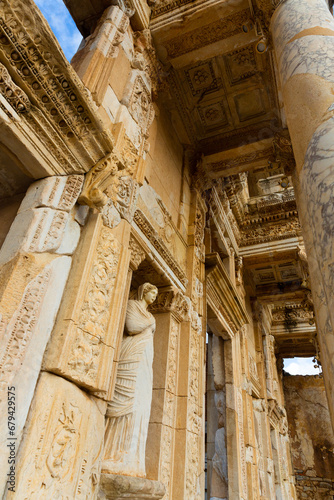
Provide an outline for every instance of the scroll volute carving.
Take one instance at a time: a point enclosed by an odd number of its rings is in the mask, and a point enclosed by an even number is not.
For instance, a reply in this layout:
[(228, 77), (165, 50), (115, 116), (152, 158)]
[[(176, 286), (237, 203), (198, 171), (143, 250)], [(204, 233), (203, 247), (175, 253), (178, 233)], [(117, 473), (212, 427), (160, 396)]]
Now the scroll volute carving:
[(78, 200), (79, 204), (85, 204), (93, 208), (101, 208), (108, 203), (110, 197), (106, 193), (107, 190), (116, 191), (118, 181), (117, 172), (124, 169), (124, 165), (115, 153), (110, 153), (98, 162), (86, 175), (86, 176), (82, 192)]

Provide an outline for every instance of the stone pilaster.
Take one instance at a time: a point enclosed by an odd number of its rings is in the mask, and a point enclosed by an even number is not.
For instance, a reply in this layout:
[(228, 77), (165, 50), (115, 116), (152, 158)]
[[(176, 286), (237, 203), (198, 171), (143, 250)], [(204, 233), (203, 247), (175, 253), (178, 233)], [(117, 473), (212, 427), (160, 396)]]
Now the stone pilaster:
[(334, 424), (334, 247), (333, 241), (334, 227), (333, 207), (334, 195), (334, 154), (333, 150), (334, 134), (333, 76), (334, 72), (334, 53), (333, 48), (334, 20), (325, 0), (286, 0), (277, 7), (271, 22), (271, 28), (288, 125), (297, 165), (295, 176), (295, 190), (309, 264), (312, 292), (314, 301), (325, 382), (332, 422)]
[[(72, 255), (77, 245), (81, 231), (79, 222), (83, 224), (82, 210), (74, 207), (83, 183), (83, 175), (72, 175), (64, 177), (56, 176), (32, 183), (24, 198), (0, 252), (0, 274), (1, 278), (0, 301), (0, 348), (1, 352), (0, 365), (0, 409), (4, 419), (7, 414), (7, 388), (12, 387), (15, 394), (14, 427), (11, 437), (15, 438), (15, 447), (17, 452), (41, 367), (44, 352), (52, 331), (72, 262)], [(0, 444), (1, 448), (1, 469), (0, 482), (3, 489), (7, 478), (8, 466), (8, 428), (4, 423), (1, 428)]]
[(148, 477), (157, 479), (165, 485), (166, 489), (164, 500), (173, 499), (173, 476), (177, 474), (174, 463), (178, 460), (175, 456), (175, 446), (177, 406), (177, 389), (179, 374), (180, 341), (181, 323), (189, 314), (189, 301), (176, 289), (171, 290), (168, 286), (166, 290), (161, 290), (156, 301), (150, 308), (151, 312), (155, 315), (157, 327), (154, 339), (153, 386), (153, 392), (150, 423), (147, 445), (148, 452), (146, 459)]

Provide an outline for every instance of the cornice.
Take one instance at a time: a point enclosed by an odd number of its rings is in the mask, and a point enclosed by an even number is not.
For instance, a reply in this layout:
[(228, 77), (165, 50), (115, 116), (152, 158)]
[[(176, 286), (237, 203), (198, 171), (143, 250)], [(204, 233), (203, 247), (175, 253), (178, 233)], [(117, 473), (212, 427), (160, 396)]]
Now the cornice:
[[(0, 18), (0, 58), (12, 81), (26, 96), (29, 103), (25, 112), (19, 115), (23, 124), (29, 128), (59, 165), (58, 173), (85, 173), (100, 159), (110, 152), (113, 147), (112, 135), (103, 126), (97, 114), (97, 109), (90, 95), (65, 57), (58, 43), (45, 20), (31, 0), (14, 0), (10, 2), (3, 0)], [(7, 95), (2, 92), (5, 99), (10, 103)], [(38, 145), (36, 140), (36, 150)]]

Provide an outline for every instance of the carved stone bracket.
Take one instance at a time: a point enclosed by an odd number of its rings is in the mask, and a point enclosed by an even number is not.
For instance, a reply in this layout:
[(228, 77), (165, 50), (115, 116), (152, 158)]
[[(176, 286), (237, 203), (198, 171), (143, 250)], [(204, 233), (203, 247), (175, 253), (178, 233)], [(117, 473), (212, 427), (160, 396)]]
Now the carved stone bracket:
[(149, 309), (151, 313), (156, 314), (154, 313), (170, 312), (174, 314), (179, 321), (183, 321), (189, 319), (190, 311), (190, 299), (184, 296), (182, 292), (175, 287), (168, 287), (165, 289), (160, 289), (158, 296), (155, 302), (151, 305)]
[(144, 250), (138, 241), (132, 236), (131, 235), (129, 246), (131, 252), (130, 261), (130, 265), (132, 269), (133, 270), (137, 270), (140, 264), (145, 260), (146, 254)]
[(110, 188), (112, 183), (115, 182), (115, 178), (117, 171), (122, 169), (125, 167), (115, 153), (110, 153), (98, 162), (86, 175), (85, 181), (82, 192), (78, 200), (79, 204), (86, 204), (91, 207), (99, 208), (105, 205), (108, 201), (108, 197), (105, 191)]
[(130, 176), (122, 176), (121, 174), (124, 169), (124, 164), (114, 152), (108, 155), (97, 163), (86, 176), (83, 190), (79, 198), (78, 202), (97, 209), (102, 215), (104, 224), (111, 228), (115, 227), (120, 221), (120, 217), (124, 218), (130, 222), (132, 221), (138, 195), (138, 183)]

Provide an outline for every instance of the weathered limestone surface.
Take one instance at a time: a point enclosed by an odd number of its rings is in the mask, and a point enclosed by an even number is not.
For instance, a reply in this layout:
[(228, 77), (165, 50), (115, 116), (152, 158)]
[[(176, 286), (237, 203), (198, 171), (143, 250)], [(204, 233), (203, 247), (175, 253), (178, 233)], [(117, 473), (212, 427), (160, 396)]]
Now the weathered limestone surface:
[(25, 498), (27, 494), (30, 499), (48, 499), (60, 497), (93, 499), (97, 497), (102, 455), (104, 426), (105, 403), (96, 398), (89, 396), (74, 384), (52, 374), (42, 373), (38, 383), (26, 427), (27, 434), (19, 453), (17, 469), (16, 490), (14, 494), (8, 492), (6, 498)]
[(107, 474), (101, 473), (101, 481), (100, 485), (101, 489), (98, 496), (99, 500), (119, 500), (123, 499), (136, 500), (158, 500), (164, 497), (165, 489), (163, 483), (142, 478), (127, 476)]
[(153, 374), (153, 359), (154, 343), (153, 338), (156, 328), (156, 322), (154, 317), (147, 309), (156, 299), (158, 292), (158, 288), (147, 282), (138, 288), (136, 299), (128, 301), (125, 322), (125, 333), (123, 337), (119, 355), (115, 387), (112, 401), (108, 404), (104, 454), (103, 471), (116, 474), (124, 474), (145, 477), (145, 452), (152, 398)]
[[(72, 260), (70, 256), (75, 250), (80, 234), (80, 225), (74, 220), (75, 212), (73, 208), (83, 184), (83, 176), (76, 175), (44, 179), (31, 185), (20, 207), (0, 252), (1, 271), (1, 296), (0, 300), (1, 328), (0, 340), (2, 348), (1, 361), (1, 412), (7, 414), (7, 387), (13, 387), (16, 395), (15, 428), (16, 450), (20, 443), (24, 426), (40, 371), (44, 352), (52, 331), (68, 277)], [(9, 429), (4, 424), (1, 428), (1, 459), (3, 463), (1, 470), (1, 488), (5, 487), (8, 455), (6, 445)]]
[(123, 296), (126, 286), (126, 279), (129, 257), (129, 252), (126, 247), (129, 239), (129, 230), (128, 225), (125, 221), (113, 230), (104, 226), (100, 215), (95, 215), (90, 218), (80, 243), (79, 249), (73, 264), (69, 285), (66, 290), (64, 300), (58, 317), (57, 324), (49, 344), (43, 365), (46, 370), (59, 374), (94, 392), (99, 392), (101, 397), (108, 400), (108, 393), (115, 352), (118, 347), (118, 322), (122, 312)]
[[(210, 2), (125, 0), (67, 1), (85, 39), (69, 67), (49, 29), (30, 0), (3, 1), (0, 17), (0, 215), (6, 216), (0, 235), (5, 240), (0, 253), (0, 351), (1, 429), (6, 430), (6, 386), (14, 384), (17, 396), (16, 441), (17, 445), (16, 492), (7, 498), (52, 499), (204, 500), (296, 500), (282, 378), (283, 355), (314, 355), (322, 359), (328, 395), (333, 383), (332, 222), (333, 20), (324, 0), (286, 0), (278, 5), (268, 32), (273, 6), (267, 2)], [(318, 399), (320, 388), (313, 386), (311, 399), (304, 397), (305, 421), (292, 409), (294, 454), (307, 462), (310, 453), (322, 457), (325, 445), (310, 444), (306, 423), (315, 421), (307, 407)], [(302, 495), (330, 494), (329, 457), (319, 472), (315, 465), (298, 475)], [(0, 461), (3, 486), (6, 480), (8, 450), (4, 450)], [(152, 283), (154, 289), (136, 298), (144, 283)], [(296, 198), (303, 228), (308, 259), (305, 254)], [(309, 284), (309, 273), (312, 284), (317, 324)], [(19, 208), (13, 201), (24, 199)], [(294, 157), (286, 120), (292, 137)]]
[(285, 375), (283, 380), (290, 439), (292, 460), (296, 476), (296, 487), (298, 498), (306, 498), (314, 500), (331, 498), (334, 490), (334, 436), (331, 424), (323, 380), (318, 376), (293, 376)]

